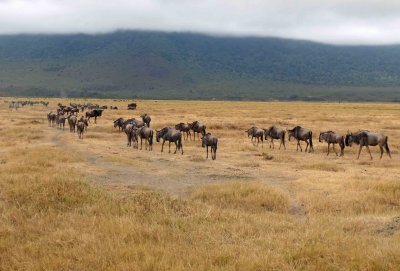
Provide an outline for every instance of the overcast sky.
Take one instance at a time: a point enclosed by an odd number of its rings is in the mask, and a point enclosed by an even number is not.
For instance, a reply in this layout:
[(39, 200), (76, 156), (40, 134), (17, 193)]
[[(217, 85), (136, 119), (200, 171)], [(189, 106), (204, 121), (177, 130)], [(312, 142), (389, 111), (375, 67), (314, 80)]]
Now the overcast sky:
[(390, 0), (369, 1), (365, 0), (282, 0), (278, 1), (258, 0), (115, 0), (0, 0), (0, 34), (29, 33), (102, 33), (117, 30), (150, 30), (173, 31), (188, 31), (206, 33), (217, 35), (233, 35), (270, 36), (311, 40), (329, 43), (342, 44), (385, 44), (400, 43), (400, 1)]

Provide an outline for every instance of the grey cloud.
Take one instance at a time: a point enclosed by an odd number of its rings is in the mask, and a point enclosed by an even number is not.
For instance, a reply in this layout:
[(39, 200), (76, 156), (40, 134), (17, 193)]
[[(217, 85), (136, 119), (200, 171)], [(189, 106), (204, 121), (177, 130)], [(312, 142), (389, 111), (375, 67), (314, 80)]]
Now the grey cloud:
[(338, 44), (383, 44), (400, 43), (400, 2), (385, 0), (376, 1), (344, 0), (319, 1), (315, 0), (283, 0), (279, 1), (245, 0), (195, 0), (191, 1), (185, 0), (116, 0), (110, 1), (80, 0), (0, 0), (0, 34), (27, 33), (100, 33), (121, 29), (175, 31), (188, 31), (206, 33), (217, 35), (235, 35), (270, 36), (312, 40), (322, 42)]

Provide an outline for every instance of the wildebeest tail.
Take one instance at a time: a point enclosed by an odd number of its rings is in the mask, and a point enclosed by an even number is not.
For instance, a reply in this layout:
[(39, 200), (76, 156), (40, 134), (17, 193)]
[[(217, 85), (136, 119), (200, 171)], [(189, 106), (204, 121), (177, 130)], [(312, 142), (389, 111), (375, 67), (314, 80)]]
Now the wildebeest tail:
[(389, 150), (388, 142), (388, 138), (386, 135), (385, 140), (385, 142), (384, 147), (389, 156), (391, 157), (390, 148)]
[(177, 146), (178, 150), (182, 148), (182, 134), (180, 134), (178, 139), (177, 142), (178, 143)]
[(151, 130), (150, 133), (149, 140), (149, 144), (152, 145), (153, 145), (153, 130)]
[(310, 138), (309, 137), (310, 147), (313, 148), (312, 136), (312, 133), (310, 130), (309, 134)]

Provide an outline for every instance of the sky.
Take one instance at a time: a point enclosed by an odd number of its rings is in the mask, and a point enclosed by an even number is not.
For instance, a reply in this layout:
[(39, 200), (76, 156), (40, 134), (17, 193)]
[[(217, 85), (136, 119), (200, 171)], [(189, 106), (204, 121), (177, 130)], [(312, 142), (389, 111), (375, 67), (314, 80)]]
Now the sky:
[(196, 32), (214, 35), (245, 36), (267, 36), (307, 40), (335, 44), (371, 45), (380, 44), (400, 44), (400, 1), (390, 0), (282, 0), (278, 1), (262, 0), (112, 0), (105, 1), (100, 0), (0, 0), (0, 34), (41, 33), (91, 33), (103, 33), (119, 30), (148, 30), (182, 32)]

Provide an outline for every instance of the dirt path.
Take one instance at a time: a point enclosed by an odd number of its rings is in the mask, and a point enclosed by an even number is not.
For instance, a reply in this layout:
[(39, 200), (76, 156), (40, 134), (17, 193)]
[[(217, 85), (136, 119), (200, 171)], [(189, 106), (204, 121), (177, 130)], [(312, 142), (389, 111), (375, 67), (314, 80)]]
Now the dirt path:
[(245, 180), (252, 181), (259, 180), (287, 192), (290, 197), (290, 213), (302, 216), (304, 211), (297, 201), (294, 194), (290, 190), (290, 183), (296, 179), (283, 175), (279, 172), (265, 169), (261, 167), (255, 168), (238, 167), (223, 160), (195, 162), (188, 160), (178, 160), (179, 156), (166, 153), (161, 154), (156, 150), (150, 152), (134, 150), (135, 154), (130, 163), (115, 161), (111, 161), (120, 156), (129, 158), (132, 149), (120, 144), (116, 146), (105, 146), (93, 148), (89, 139), (81, 141), (76, 138), (76, 134), (71, 134), (67, 131), (62, 131), (56, 128), (48, 127), (46, 133), (47, 140), (53, 145), (59, 147), (65, 151), (77, 154), (82, 160), (78, 167), (86, 173), (86, 178), (93, 182), (108, 186), (142, 186), (164, 191), (175, 197), (185, 197), (190, 189), (197, 186), (211, 183), (238, 180)]

